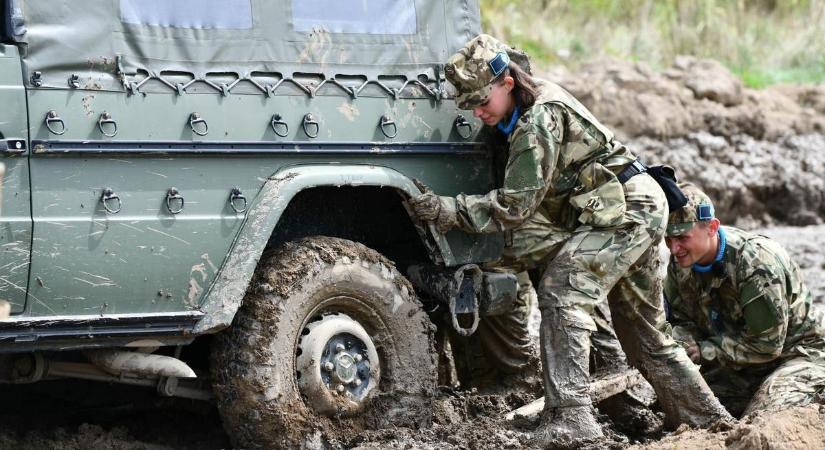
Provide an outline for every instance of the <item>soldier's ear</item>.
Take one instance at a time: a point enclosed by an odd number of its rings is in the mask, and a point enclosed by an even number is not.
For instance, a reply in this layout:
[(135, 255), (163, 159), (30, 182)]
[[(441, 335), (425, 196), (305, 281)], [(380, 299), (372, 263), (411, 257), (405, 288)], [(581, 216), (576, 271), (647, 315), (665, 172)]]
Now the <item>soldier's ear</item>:
[(501, 81), (502, 85), (506, 88), (507, 92), (511, 92), (514, 87), (514, 80), (511, 76), (507, 75), (503, 77)]
[(715, 234), (718, 230), (721, 225), (721, 223), (719, 219), (714, 217), (714, 218), (710, 219), (708, 226), (710, 233)]

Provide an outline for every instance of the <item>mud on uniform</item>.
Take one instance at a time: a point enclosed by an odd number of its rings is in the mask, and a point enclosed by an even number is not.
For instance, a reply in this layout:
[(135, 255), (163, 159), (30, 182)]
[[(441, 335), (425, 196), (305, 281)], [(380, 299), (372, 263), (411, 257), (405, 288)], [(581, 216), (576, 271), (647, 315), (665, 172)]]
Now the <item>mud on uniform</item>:
[[(536, 301), (536, 292), (528, 272), (532, 272), (535, 280), (543, 273), (549, 260), (553, 258), (571, 236), (571, 232), (552, 223), (543, 214), (533, 214), (515, 229), (505, 231), (505, 246), (500, 259), (485, 266), (485, 270), (513, 272), (517, 274), (519, 286), (517, 297), (512, 309), (506, 314), (484, 317), (474, 335), (468, 338), (462, 337), (449, 328), (451, 343), (456, 352), (455, 361), (459, 379), (471, 386), (481, 387), (501, 381), (499, 374), (516, 374), (521, 372), (536, 355), (528, 329), (528, 320), (532, 306)], [(613, 328), (607, 298), (603, 299), (595, 305), (592, 317), (596, 328), (591, 337), (591, 372), (609, 372), (627, 367), (626, 358)], [(495, 165), (497, 185), (503, 185), (505, 179), (508, 151), (498, 150), (495, 154), (497, 160)], [(500, 139), (503, 135), (497, 130), (486, 130), (499, 135), (494, 137)], [(507, 142), (501, 142), (504, 149)]]
[(702, 273), (670, 263), (665, 288), (675, 339), (687, 342), (694, 341), (700, 346), (702, 372), (713, 390), (731, 412), (737, 414), (806, 404), (825, 392), (825, 315), (812, 304), (811, 293), (804, 284), (801, 271), (781, 246), (768, 238), (731, 227), (723, 227), (726, 243), (723, 260), (725, 276), (711, 272)]
[(591, 332), (597, 330), (592, 315), (596, 305), (608, 298), (615, 328), (629, 359), (654, 386), (670, 425), (685, 423), (700, 425), (727, 415), (681, 347), (661, 331), (667, 326), (661, 300), (658, 248), (666, 228), (666, 198), (656, 182), (646, 174), (637, 175), (622, 185), (615, 176), (636, 157), (613, 138), (613, 134), (598, 122), (583, 105), (556, 84), (540, 80), (540, 97), (531, 108), (523, 112), (508, 139), (503, 186), (485, 195), (460, 195), (456, 197), (439, 197), (440, 211), (455, 212), (455, 225), (471, 233), (511, 231), (513, 243), (520, 242), (519, 249), (510, 250), (509, 258), (542, 264), (545, 268), (537, 292), (542, 315), (541, 338), (547, 409), (590, 405), (588, 363)]

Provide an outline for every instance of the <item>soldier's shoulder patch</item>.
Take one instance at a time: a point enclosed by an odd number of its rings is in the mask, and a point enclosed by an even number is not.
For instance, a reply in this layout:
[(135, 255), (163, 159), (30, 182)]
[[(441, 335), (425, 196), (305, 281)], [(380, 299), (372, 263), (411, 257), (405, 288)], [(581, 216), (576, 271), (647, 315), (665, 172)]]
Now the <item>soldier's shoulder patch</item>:
[(758, 335), (778, 325), (779, 323), (779, 318), (776, 310), (776, 306), (767, 297), (763, 295), (752, 300), (744, 306), (743, 314), (748, 330), (751, 334)]

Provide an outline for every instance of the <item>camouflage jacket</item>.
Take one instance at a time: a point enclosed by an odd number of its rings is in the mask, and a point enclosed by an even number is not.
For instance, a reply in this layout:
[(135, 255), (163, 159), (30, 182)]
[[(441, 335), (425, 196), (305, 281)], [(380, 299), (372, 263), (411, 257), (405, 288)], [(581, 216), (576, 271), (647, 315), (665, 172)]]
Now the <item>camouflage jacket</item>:
[(727, 243), (723, 261), (726, 271), (724, 277), (715, 276), (712, 272), (702, 273), (670, 263), (665, 284), (665, 296), (670, 308), (669, 318), (675, 339), (683, 341), (695, 341), (700, 346), (702, 363), (716, 363), (734, 369), (775, 366), (788, 359), (796, 356), (825, 357), (825, 325), (822, 312), (812, 306), (811, 294), (803, 282), (802, 272), (780, 245), (768, 238), (730, 227), (724, 227)]
[[(561, 87), (548, 81), (538, 80), (540, 84), (540, 95), (535, 104), (521, 114), (516, 127), (506, 139), (490, 139), (498, 160), (499, 188), (484, 195), (460, 195), (455, 198), (443, 197), (456, 210), (460, 227), (468, 232), (487, 233), (513, 229), (534, 214), (542, 214), (546, 220), (563, 228), (571, 230), (582, 224), (596, 226), (611, 226), (620, 224), (625, 209), (623, 188), (614, 175), (635, 158), (627, 148), (613, 139), (613, 134), (595, 119), (589, 111)], [(504, 136), (501, 132), (491, 127), (485, 127), (485, 132)]]

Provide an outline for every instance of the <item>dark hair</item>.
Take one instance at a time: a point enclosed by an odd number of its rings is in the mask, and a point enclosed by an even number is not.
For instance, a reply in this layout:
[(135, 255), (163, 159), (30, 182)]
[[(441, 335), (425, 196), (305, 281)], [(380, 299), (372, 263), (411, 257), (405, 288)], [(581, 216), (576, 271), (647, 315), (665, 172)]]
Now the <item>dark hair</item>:
[(507, 69), (494, 81), (499, 84), (505, 76), (509, 76), (513, 78), (514, 82), (513, 94), (517, 105), (523, 110), (525, 110), (533, 106), (539, 95), (538, 85), (531, 75), (524, 71), (521, 67), (514, 63), (510, 62)]

